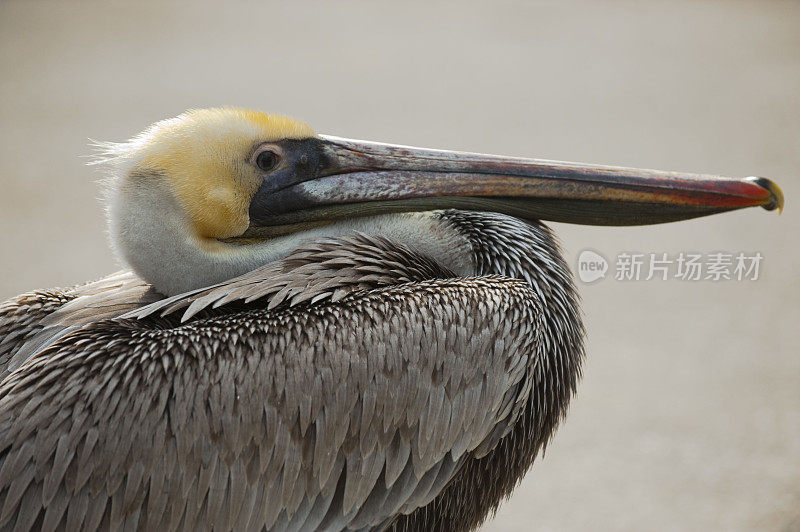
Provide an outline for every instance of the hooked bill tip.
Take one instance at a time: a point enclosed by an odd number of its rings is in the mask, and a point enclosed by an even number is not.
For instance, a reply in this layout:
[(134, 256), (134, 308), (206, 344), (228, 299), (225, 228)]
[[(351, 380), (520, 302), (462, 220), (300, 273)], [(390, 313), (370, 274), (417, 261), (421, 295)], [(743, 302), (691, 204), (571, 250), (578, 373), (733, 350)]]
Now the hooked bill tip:
[(777, 209), (781, 214), (784, 206), (784, 196), (780, 187), (773, 181), (767, 178), (755, 176), (751, 176), (746, 179), (764, 189), (769, 193), (769, 197), (767, 201), (760, 206), (769, 211)]

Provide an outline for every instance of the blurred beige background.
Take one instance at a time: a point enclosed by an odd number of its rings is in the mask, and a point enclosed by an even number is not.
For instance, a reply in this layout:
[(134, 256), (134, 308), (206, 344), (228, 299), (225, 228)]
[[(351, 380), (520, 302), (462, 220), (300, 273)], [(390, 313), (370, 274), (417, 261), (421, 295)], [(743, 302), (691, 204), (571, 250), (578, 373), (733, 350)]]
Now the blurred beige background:
[(214, 2), (0, 2), (0, 300), (34, 288), (70, 285), (117, 269), (105, 241), (96, 170), (84, 166), (88, 138), (122, 141), (154, 121), (193, 107), (233, 104), (292, 114), (324, 133), (417, 145), (590, 162), (737, 175), (766, 175), (781, 183), (788, 200), (783, 216), (755, 209), (677, 224), (638, 228), (557, 227), (572, 265), (581, 249), (592, 248), (611, 258), (620, 252), (760, 252), (765, 256), (758, 282), (620, 282), (610, 279), (581, 287), (589, 336), (585, 377), (566, 421), (547, 452), (485, 530), (800, 530), (800, 282), (797, 274), (800, 182), (800, 3), (761, 2), (577, 3), (451, 2), (220, 3)]

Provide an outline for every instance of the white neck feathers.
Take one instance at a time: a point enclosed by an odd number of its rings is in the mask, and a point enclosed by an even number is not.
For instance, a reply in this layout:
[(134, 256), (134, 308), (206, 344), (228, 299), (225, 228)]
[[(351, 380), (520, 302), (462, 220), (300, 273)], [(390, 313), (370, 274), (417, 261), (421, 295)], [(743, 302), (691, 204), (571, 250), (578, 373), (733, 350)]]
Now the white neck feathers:
[(109, 208), (109, 221), (112, 244), (118, 256), (140, 276), (166, 295), (173, 295), (222, 282), (284, 257), (303, 243), (319, 238), (343, 235), (357, 231), (374, 236), (382, 236), (432, 258), (459, 275), (475, 274), (470, 245), (467, 239), (432, 212), (393, 214), (339, 221), (320, 227), (274, 238), (257, 244), (237, 245), (214, 241), (206, 242), (194, 234), (186, 214), (160, 176), (137, 175), (135, 179), (120, 180), (112, 193)]

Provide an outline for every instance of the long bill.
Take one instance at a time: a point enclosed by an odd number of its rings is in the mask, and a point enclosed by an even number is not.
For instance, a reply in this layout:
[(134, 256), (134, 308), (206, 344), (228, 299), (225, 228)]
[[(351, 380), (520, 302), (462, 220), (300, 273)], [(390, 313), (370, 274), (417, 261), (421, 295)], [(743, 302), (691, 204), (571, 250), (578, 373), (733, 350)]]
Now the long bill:
[(501, 212), (522, 218), (595, 225), (644, 225), (688, 219), (757, 205), (768, 210), (782, 209), (784, 201), (780, 188), (771, 180), (760, 177), (740, 178), (562, 162), (427, 149), (324, 136), (295, 144), (290, 149), (304, 151), (316, 164), (314, 171), (289, 174), (283, 179), (266, 185), (257, 193), (251, 206), (251, 220), (261, 227), (318, 222), (337, 218), (397, 212), (452, 208)]

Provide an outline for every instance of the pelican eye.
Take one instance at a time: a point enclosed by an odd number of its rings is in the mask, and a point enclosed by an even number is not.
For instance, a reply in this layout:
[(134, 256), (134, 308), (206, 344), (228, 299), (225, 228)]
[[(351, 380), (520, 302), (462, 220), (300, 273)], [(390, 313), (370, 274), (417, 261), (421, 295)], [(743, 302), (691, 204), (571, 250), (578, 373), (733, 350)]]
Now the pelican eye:
[(260, 170), (267, 172), (273, 170), (277, 166), (279, 159), (278, 155), (274, 152), (269, 150), (263, 150), (256, 158), (256, 164)]

